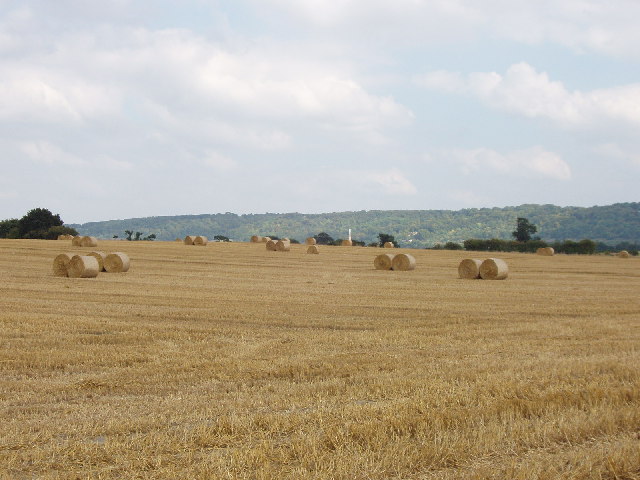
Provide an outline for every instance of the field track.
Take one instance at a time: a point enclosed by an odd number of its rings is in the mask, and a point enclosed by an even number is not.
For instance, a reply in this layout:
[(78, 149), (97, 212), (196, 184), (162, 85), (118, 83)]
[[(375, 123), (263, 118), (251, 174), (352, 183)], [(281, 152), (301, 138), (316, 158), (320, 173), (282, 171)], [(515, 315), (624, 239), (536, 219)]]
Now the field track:
[[(71, 241), (0, 240), (0, 479), (448, 479), (640, 479), (640, 258), (482, 253), (396, 249), (416, 256), (417, 269), (407, 272), (374, 270), (373, 259), (383, 249), (320, 246), (320, 255), (307, 255), (305, 245), (291, 245), (291, 252), (268, 252), (262, 243), (210, 243), (204, 247), (172, 242), (99, 241), (98, 248), (71, 247)], [(83, 279), (53, 277), (52, 262), (57, 253), (91, 251), (126, 252), (131, 260), (130, 272)], [(502, 281), (458, 280), (457, 265), (464, 258), (502, 257), (509, 265), (509, 278)]]

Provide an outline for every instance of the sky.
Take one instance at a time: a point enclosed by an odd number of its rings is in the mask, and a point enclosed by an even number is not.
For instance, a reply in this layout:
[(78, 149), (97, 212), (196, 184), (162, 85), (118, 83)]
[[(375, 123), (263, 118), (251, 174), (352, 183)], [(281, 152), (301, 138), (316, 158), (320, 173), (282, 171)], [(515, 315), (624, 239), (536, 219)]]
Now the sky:
[(637, 0), (124, 0), (0, 0), (0, 219), (19, 218), (32, 208), (47, 208), (69, 223), (153, 216), (213, 213), (319, 213), (339, 211), (505, 207), (531, 203), (581, 207), (639, 201), (640, 169), (640, 4)]

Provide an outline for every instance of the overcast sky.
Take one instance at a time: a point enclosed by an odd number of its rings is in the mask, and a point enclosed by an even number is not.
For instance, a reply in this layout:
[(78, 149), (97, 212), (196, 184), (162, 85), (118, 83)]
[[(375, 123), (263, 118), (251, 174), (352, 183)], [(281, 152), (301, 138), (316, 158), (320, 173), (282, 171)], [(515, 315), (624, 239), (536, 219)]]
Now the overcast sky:
[(46, 207), (69, 223), (148, 216), (207, 213), (322, 212), (381, 209), (452, 209), (517, 205), (528, 203), (588, 206), (640, 200), (640, 2), (636, 0), (167, 0), (0, 0), (0, 219), (19, 218), (32, 208)]

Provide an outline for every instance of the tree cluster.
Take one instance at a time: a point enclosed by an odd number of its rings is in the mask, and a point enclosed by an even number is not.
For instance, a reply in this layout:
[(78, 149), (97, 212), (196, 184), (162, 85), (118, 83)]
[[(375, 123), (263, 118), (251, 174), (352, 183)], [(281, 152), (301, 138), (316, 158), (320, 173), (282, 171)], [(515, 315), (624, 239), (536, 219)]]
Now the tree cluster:
[(65, 226), (59, 214), (52, 214), (49, 210), (42, 208), (36, 208), (31, 210), (20, 219), (11, 219), (0, 221), (0, 238), (27, 239), (57, 239), (59, 235), (79, 235), (75, 229)]

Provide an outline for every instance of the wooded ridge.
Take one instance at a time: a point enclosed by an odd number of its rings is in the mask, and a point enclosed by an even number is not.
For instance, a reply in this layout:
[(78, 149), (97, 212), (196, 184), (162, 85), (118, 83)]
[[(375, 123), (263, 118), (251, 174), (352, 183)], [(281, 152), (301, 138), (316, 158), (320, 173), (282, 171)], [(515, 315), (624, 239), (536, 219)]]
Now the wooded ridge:
[(537, 227), (537, 236), (546, 241), (580, 240), (586, 238), (609, 244), (624, 242), (640, 243), (640, 201), (606, 206), (579, 207), (527, 204), (515, 207), (493, 208), (474, 208), (458, 210), (376, 210), (314, 214), (292, 213), (237, 214), (231, 213), (147, 217), (74, 224), (68, 224), (81, 234), (103, 238), (124, 237), (124, 230), (140, 231), (144, 235), (155, 234), (158, 240), (173, 240), (189, 235), (204, 235), (211, 239), (217, 235), (224, 235), (234, 241), (248, 241), (252, 235), (274, 235), (301, 240), (324, 231), (336, 239), (347, 238), (350, 228), (354, 239), (367, 243), (375, 242), (379, 233), (393, 234), (400, 246), (416, 248), (431, 247), (438, 243), (459, 242), (472, 238), (485, 239), (493, 238), (510, 239), (518, 217), (524, 217)]

